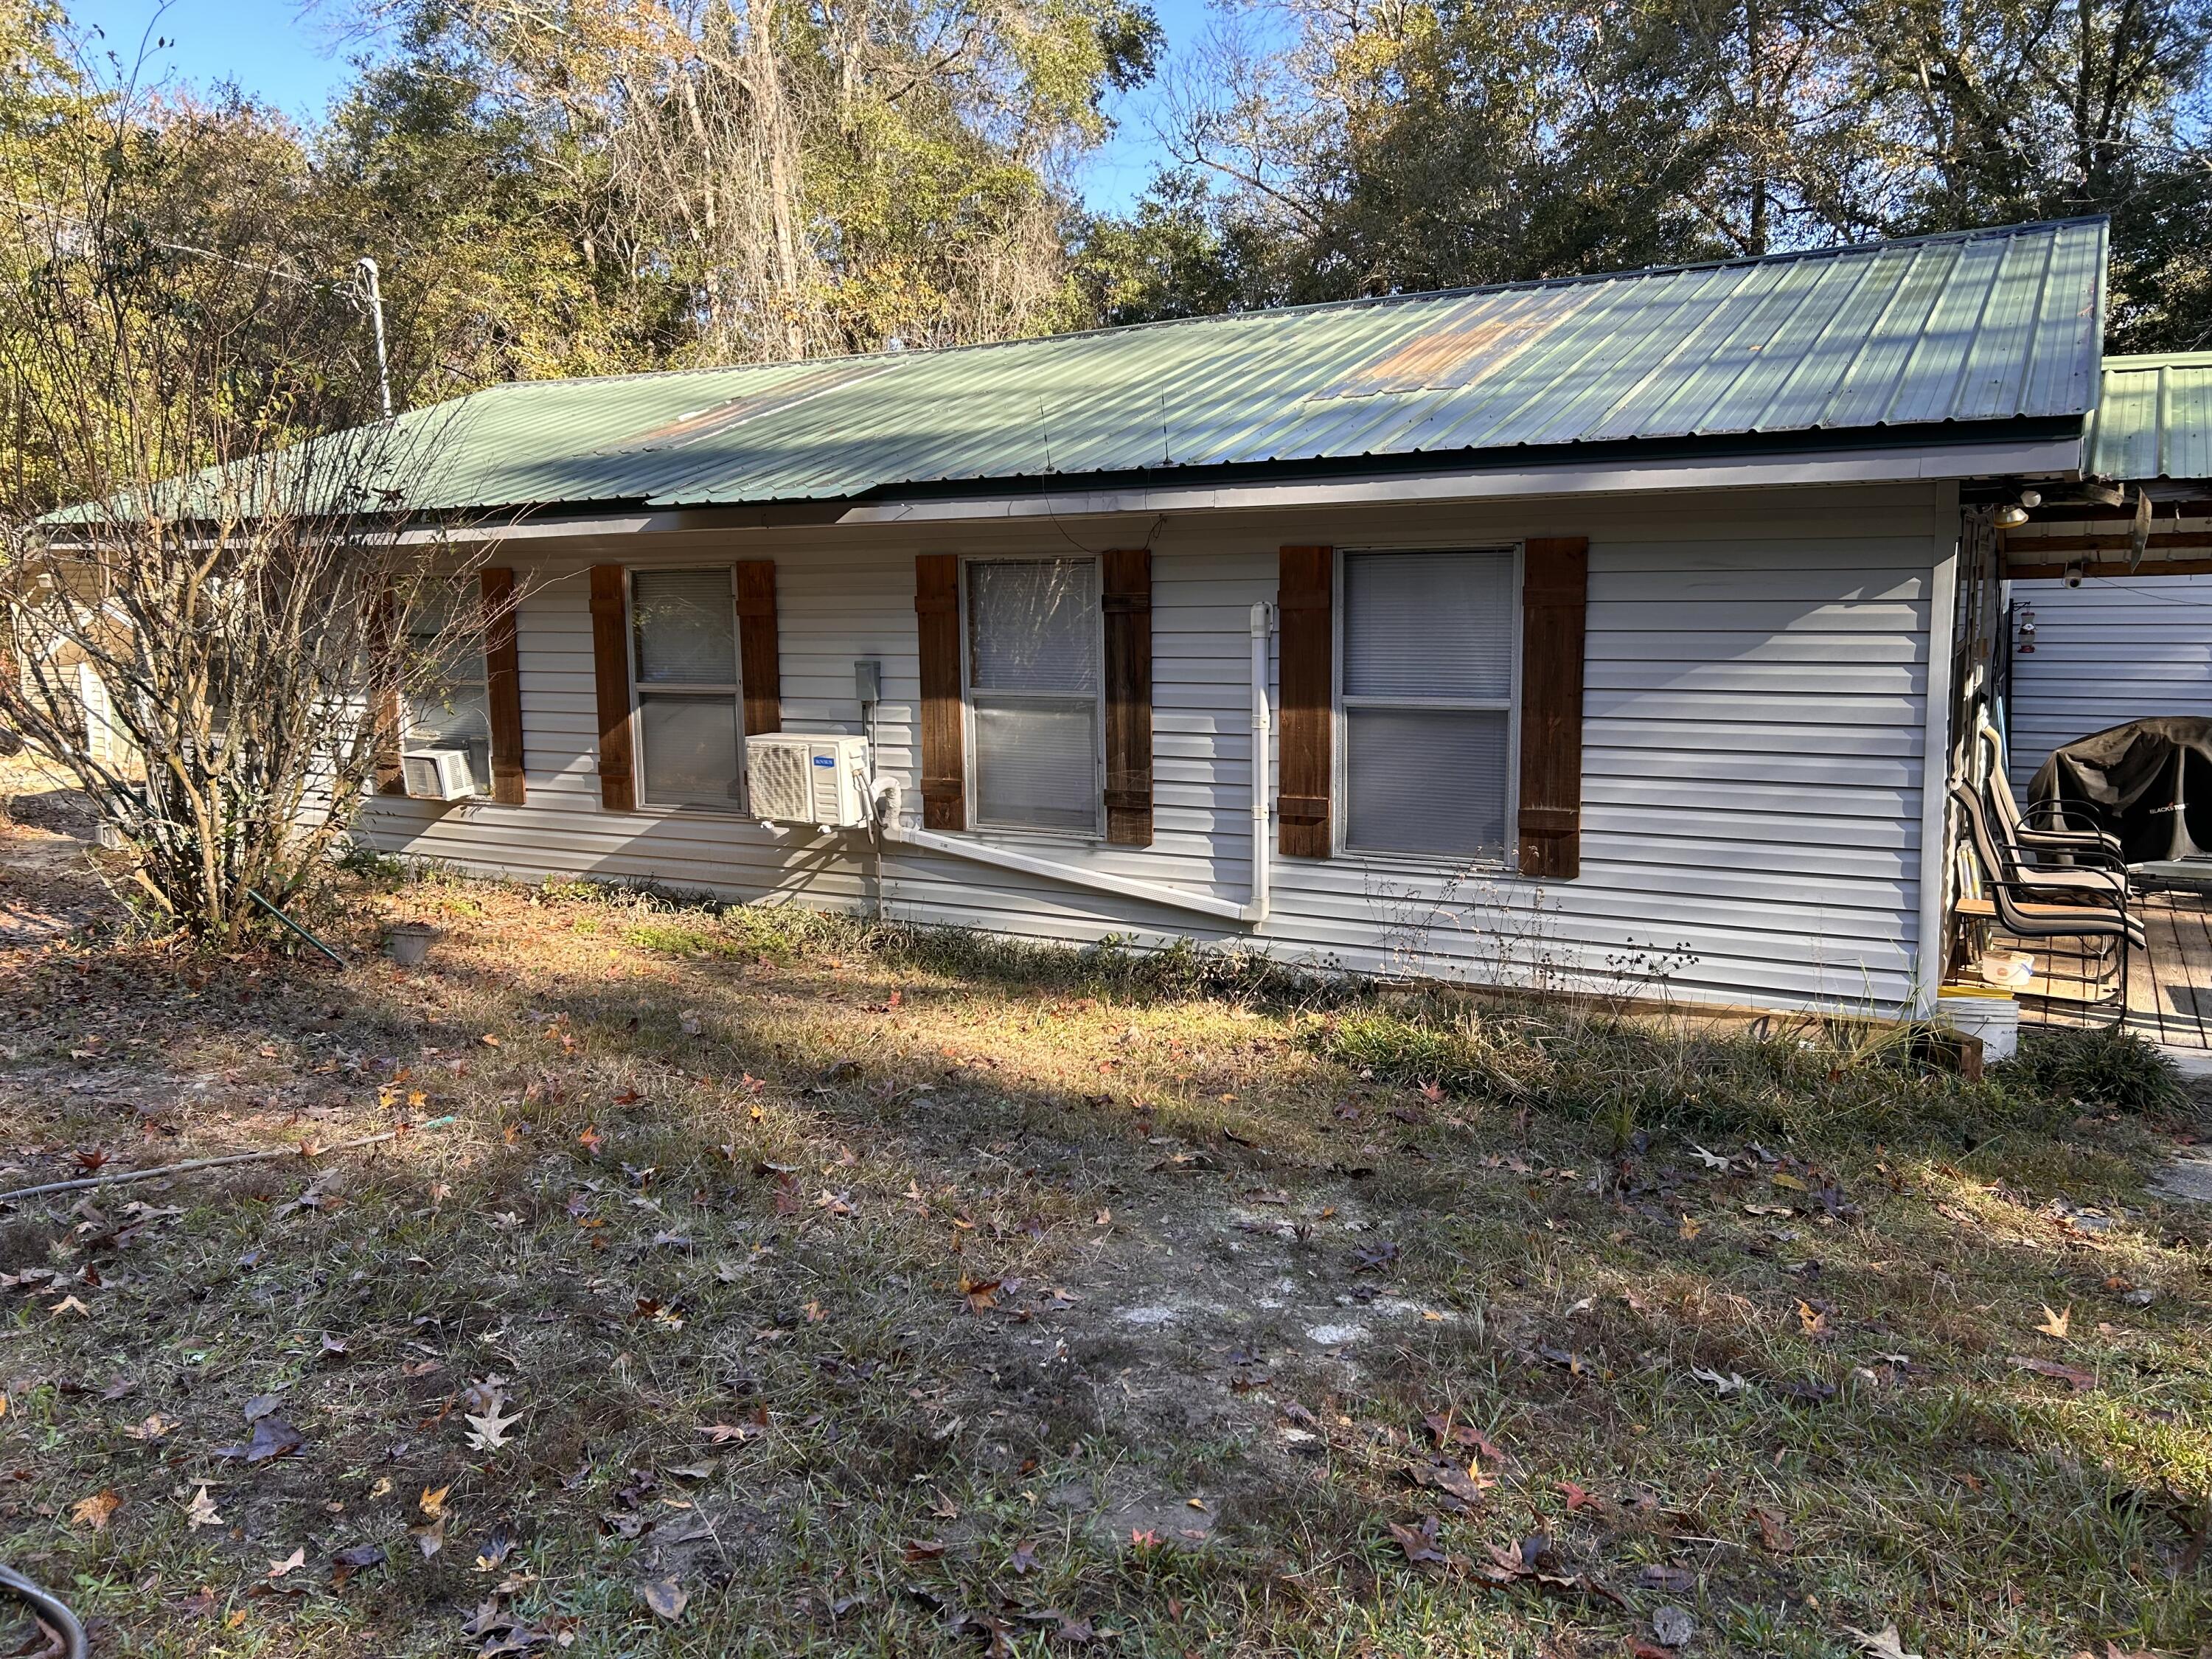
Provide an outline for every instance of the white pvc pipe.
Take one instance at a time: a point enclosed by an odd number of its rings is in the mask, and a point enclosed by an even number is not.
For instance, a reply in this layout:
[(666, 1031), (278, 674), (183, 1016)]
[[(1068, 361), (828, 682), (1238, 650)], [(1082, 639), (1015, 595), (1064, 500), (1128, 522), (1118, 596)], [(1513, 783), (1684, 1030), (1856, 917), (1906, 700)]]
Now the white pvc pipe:
[(1242, 902), (1052, 860), (963, 836), (909, 827), (901, 818), (902, 789), (895, 781), (881, 781), (872, 788), (880, 831), (886, 841), (1241, 923), (1255, 925), (1267, 920), (1270, 899), (1270, 738), (1272, 720), (1267, 686), (1273, 608), (1262, 602), (1250, 609), (1250, 651), (1252, 750), (1250, 812), (1253, 867), (1250, 900)]
[(1271, 898), (1270, 875), (1273, 852), (1270, 820), (1271, 708), (1268, 690), (1270, 638), (1273, 608), (1264, 602), (1253, 605), (1250, 611), (1251, 777), (1250, 823), (1252, 869), (1251, 896), (1244, 919), (1256, 925), (1267, 920)]
[(1954, 642), (1960, 565), (1958, 540), (1954, 538), (1939, 549), (1931, 572), (1929, 649), (1923, 732), (1921, 842), (1917, 876), (1918, 908), (1911, 1013), (1924, 1018), (1936, 1011), (1942, 975), (1948, 888), (1950, 722)]

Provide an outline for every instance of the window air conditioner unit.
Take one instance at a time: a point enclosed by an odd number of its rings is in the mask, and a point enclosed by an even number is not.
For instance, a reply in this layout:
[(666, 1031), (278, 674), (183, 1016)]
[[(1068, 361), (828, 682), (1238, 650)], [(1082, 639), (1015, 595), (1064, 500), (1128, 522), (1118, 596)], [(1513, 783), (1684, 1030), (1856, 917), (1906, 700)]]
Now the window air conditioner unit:
[(745, 741), (750, 814), (763, 822), (844, 829), (865, 827), (874, 822), (868, 780), (868, 744), (861, 736), (817, 737), (778, 733), (749, 737)]
[(404, 793), (410, 798), (443, 801), (467, 799), (476, 793), (466, 750), (460, 749), (440, 749), (404, 753), (400, 761)]

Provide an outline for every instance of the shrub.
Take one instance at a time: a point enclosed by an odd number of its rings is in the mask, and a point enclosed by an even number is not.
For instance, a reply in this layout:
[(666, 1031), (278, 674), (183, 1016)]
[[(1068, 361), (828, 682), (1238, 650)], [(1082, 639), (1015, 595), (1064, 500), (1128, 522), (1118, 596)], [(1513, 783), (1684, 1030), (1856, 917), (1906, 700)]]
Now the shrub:
[(2024, 1033), (2016, 1058), (1993, 1068), (2010, 1084), (2060, 1099), (2076, 1099), (2142, 1114), (2172, 1109), (2187, 1097), (2174, 1063), (2146, 1040), (2124, 1031), (2104, 1028), (2091, 1030), (2050, 1030)]
[[(1930, 1132), (1967, 1143), (1999, 1128), (2051, 1124), (2066, 1117), (2064, 1106), (2038, 1091), (1991, 1083), (1974, 1085), (1915, 1061), (1905, 1030), (1808, 1018), (1782, 1028), (1692, 1028), (1658, 1019), (1528, 1004), (1454, 1011), (1435, 1004), (1401, 1012), (1364, 1006), (1310, 1028), (1306, 1040), (1317, 1052), (1381, 1080), (1412, 1086), (1433, 1085), (1464, 1099), (1532, 1108), (1603, 1124), (1623, 1147), (1638, 1127), (1808, 1136), (1846, 1133), (1894, 1136)], [(1870, 1029), (1891, 1039), (1870, 1040)]]

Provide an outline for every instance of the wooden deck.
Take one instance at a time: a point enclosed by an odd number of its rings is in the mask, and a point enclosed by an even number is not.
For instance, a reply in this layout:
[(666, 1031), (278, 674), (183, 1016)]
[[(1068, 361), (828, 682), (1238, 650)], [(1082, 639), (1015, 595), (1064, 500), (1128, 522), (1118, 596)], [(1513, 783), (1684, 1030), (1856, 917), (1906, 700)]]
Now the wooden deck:
[[(2147, 951), (2130, 951), (2126, 1005), (2127, 1028), (2154, 1042), (2212, 1050), (2212, 896), (2175, 891), (2143, 894), (2134, 903), (2148, 941)], [(2066, 1025), (2109, 1024), (2115, 1012), (2108, 1000), (2102, 1006), (2088, 1006), (2112, 988), (2111, 960), (2081, 951), (2065, 940), (2039, 946), (1998, 935), (1996, 941), (2036, 955), (2036, 975), (2021, 994), (2022, 1019), (2026, 1023)]]

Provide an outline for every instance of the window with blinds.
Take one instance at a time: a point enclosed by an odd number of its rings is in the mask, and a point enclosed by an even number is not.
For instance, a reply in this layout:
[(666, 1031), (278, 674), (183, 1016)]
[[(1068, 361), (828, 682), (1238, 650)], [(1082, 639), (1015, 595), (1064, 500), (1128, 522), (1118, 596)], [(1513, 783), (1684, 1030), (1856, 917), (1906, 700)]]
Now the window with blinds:
[(1476, 859), (1503, 857), (1505, 847), (1516, 640), (1515, 556), (1510, 550), (1464, 551), (1346, 553), (1343, 557), (1341, 686), (1345, 845), (1348, 850), (1434, 854)]
[(477, 795), (489, 794), (492, 787), (489, 689), (483, 642), (463, 607), (474, 599), (457, 587), (441, 586), (416, 606), (408, 620), (407, 651), (415, 662), (419, 689), (408, 695), (401, 737), (402, 751), (409, 754), (456, 749), (465, 756)]
[(726, 568), (632, 571), (630, 592), (641, 801), (651, 805), (738, 808), (742, 800), (737, 629), (731, 571)]
[(1101, 805), (1101, 617), (1096, 562), (1089, 559), (971, 560), (965, 567), (968, 690), (972, 732), (974, 821), (977, 826), (1097, 833)]

